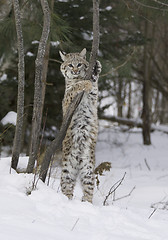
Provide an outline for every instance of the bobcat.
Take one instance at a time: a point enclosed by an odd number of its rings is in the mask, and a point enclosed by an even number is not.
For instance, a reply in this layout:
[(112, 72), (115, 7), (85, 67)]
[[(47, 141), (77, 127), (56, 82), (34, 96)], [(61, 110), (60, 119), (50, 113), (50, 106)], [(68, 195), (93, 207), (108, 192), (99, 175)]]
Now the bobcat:
[(63, 142), (63, 155), (62, 162), (61, 185), (61, 190), (69, 199), (73, 199), (73, 192), (77, 177), (79, 175), (81, 182), (83, 193), (82, 201), (92, 202), (94, 186), (94, 177), (95, 155), (95, 148), (97, 137), (98, 127), (97, 110), (98, 88), (98, 78), (101, 71), (101, 65), (99, 61), (97, 61), (94, 71), (93, 81), (85, 80), (85, 76), (89, 65), (86, 59), (86, 50), (85, 48), (79, 53), (71, 53), (67, 54), (60, 51), (60, 55), (63, 61), (61, 65), (61, 71), (65, 78), (65, 92), (63, 101), (62, 105), (63, 109), (63, 116), (64, 116), (69, 105), (75, 96), (80, 92), (84, 90), (84, 94), (81, 102), (77, 108), (73, 116), (69, 127), (67, 131), (66, 136)]

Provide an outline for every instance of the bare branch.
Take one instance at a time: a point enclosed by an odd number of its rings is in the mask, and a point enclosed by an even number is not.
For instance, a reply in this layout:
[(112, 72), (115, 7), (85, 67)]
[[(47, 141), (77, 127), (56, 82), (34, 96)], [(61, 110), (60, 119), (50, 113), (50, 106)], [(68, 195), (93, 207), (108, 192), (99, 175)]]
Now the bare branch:
[(42, 162), (40, 173), (40, 178), (44, 183), (46, 178), (46, 177), (49, 166), (51, 159), (52, 155), (58, 150), (61, 149), (62, 144), (62, 140), (63, 141), (70, 123), (73, 115), (83, 96), (84, 92), (82, 92), (75, 96), (75, 97), (69, 106), (64, 118), (62, 124), (60, 131), (56, 137), (48, 147), (46, 150), (43, 161)]
[(149, 216), (148, 219), (150, 219), (155, 212), (156, 212), (157, 208), (155, 208)]
[(112, 196), (113, 192), (114, 194), (117, 188), (118, 190), (118, 188), (122, 183), (126, 175), (126, 172), (125, 172), (122, 178), (113, 185), (110, 189), (106, 197), (105, 198), (104, 202), (103, 203), (104, 207), (105, 206), (108, 199), (111, 194)]
[[(150, 0), (153, 1), (161, 5), (166, 6), (168, 7), (168, 4), (162, 2), (158, 0)], [(164, 10), (164, 9), (163, 8), (163, 10)]]
[(151, 169), (146, 159), (146, 157), (144, 160), (147, 167), (150, 172), (151, 170)]
[(132, 192), (135, 190), (136, 186), (134, 186), (131, 191), (127, 194), (121, 197), (113, 199), (113, 201), (117, 201), (127, 197), (131, 196)]
[[(140, 5), (140, 6), (149, 8), (161, 11), (168, 11), (168, 9), (158, 8), (160, 7), (155, 7), (150, 5), (144, 4), (136, 0), (132, 0), (137, 4)], [(156, 2), (156, 1), (155, 0), (155, 2)]]
[(113, 73), (114, 72), (115, 72), (119, 69), (125, 66), (132, 58), (135, 53), (137, 48), (135, 46), (134, 49), (130, 56), (128, 56), (128, 57), (122, 64), (117, 66), (116, 68), (111, 68), (113, 69), (108, 72), (104, 74), (100, 75), (100, 77), (103, 77)]

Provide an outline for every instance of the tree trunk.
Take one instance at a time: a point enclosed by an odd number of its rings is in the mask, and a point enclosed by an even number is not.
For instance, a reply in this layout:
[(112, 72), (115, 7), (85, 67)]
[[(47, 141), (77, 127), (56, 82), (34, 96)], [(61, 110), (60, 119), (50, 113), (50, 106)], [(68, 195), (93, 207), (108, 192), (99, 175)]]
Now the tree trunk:
[(131, 111), (132, 101), (132, 91), (131, 82), (127, 83), (129, 84), (129, 88), (128, 99), (128, 107), (127, 118), (131, 118), (131, 114), (132, 110)]
[(118, 86), (117, 99), (117, 103), (118, 117), (122, 117), (123, 105), (123, 100), (122, 96), (123, 84), (121, 79), (119, 79)]
[[(148, 49), (147, 42), (144, 47), (144, 73), (143, 92), (143, 111), (142, 115), (143, 121), (143, 132), (142, 130), (143, 137), (143, 141), (144, 145), (149, 145), (151, 144), (150, 129), (151, 125), (151, 121), (150, 102), (150, 59), (148, 53)], [(146, 39), (148, 39), (149, 25), (148, 21), (145, 21), (145, 35)]]
[(51, 159), (52, 155), (58, 150), (61, 149), (62, 145), (62, 143), (66, 135), (66, 133), (72, 118), (74, 113), (76, 109), (80, 103), (82, 99), (84, 92), (81, 92), (74, 98), (72, 102), (69, 106), (64, 118), (62, 124), (60, 131), (57, 136), (48, 147), (46, 150), (42, 163), (40, 171), (40, 178), (44, 183), (46, 178), (46, 177), (49, 166)]
[(11, 167), (14, 169), (16, 169), (18, 164), (21, 146), (22, 134), (23, 121), (24, 109), (24, 91), (25, 73), (24, 53), (23, 38), (21, 22), (21, 19), (19, 5), (19, 1), (17, 0), (13, 0), (13, 3), (15, 18), (16, 29), (17, 35), (18, 55), (19, 59), (18, 68), (18, 89), (17, 108), (17, 120), (16, 124), (15, 135), (13, 145), (12, 158)]
[[(48, 147), (45, 153), (44, 157), (40, 171), (40, 178), (44, 183), (46, 178), (52, 155), (60, 148), (64, 139), (66, 135), (66, 132), (68, 128), (74, 113), (76, 109), (80, 103), (82, 99), (84, 92), (80, 92), (82, 93), (77, 94), (70, 105), (69, 106), (64, 118), (62, 124), (60, 131), (57, 136), (53, 141)], [(93, 70), (96, 63), (96, 60), (99, 47), (99, 0), (93, 0), (93, 36), (92, 49), (90, 57), (89, 68), (86, 74), (86, 79), (92, 79)]]
[(37, 56), (35, 63), (35, 84), (34, 101), (33, 112), (32, 123), (32, 127), (30, 145), (29, 160), (27, 168), (27, 173), (32, 173), (38, 153), (39, 147), (39, 139), (41, 127), (42, 117), (43, 108), (44, 94), (44, 88), (45, 82), (43, 78), (44, 76), (43, 67), (45, 54), (46, 54), (47, 43), (49, 35), (50, 29), (50, 11), (47, 0), (41, 0), (41, 4), (43, 11), (44, 15), (44, 19), (42, 35), (40, 41)]

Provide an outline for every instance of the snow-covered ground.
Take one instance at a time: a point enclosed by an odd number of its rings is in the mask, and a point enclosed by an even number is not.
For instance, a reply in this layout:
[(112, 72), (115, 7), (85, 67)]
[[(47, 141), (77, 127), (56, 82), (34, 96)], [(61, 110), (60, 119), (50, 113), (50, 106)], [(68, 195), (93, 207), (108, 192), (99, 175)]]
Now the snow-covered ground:
[[(60, 173), (60, 168), (54, 169), (50, 181), (50, 187), (38, 180), (36, 191), (35, 189), (30, 196), (25, 194), (30, 190), (34, 178), (32, 174), (18, 174), (13, 170), (10, 171), (10, 157), (0, 159), (0, 239), (5, 240), (65, 240), (69, 239), (78, 240), (88, 239), (95, 240), (168, 240), (168, 203), (168, 161), (168, 135), (156, 131), (152, 133), (152, 146), (142, 146), (142, 138), (140, 130), (135, 129), (129, 132), (123, 132), (118, 128), (100, 127), (99, 139), (96, 152), (97, 165), (105, 161), (111, 162), (112, 167), (110, 172), (104, 172), (104, 176), (99, 176), (100, 184), (95, 189), (93, 204), (81, 202), (82, 191), (79, 183), (77, 183), (73, 200), (69, 201), (60, 191), (59, 183)], [(124, 179), (114, 194), (110, 195), (106, 202), (106, 206), (102, 205), (111, 187), (121, 179), (126, 172)], [(28, 158), (24, 157), (20, 159), (19, 165), (22, 169), (25, 165)], [(152, 204), (155, 208), (151, 208)]]

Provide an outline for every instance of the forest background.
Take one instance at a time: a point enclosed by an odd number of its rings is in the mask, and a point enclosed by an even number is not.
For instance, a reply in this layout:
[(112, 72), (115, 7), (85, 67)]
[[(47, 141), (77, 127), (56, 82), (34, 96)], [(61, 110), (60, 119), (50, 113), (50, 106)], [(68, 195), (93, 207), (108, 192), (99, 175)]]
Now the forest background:
[[(137, 122), (142, 119), (144, 132), (147, 122), (149, 132), (151, 123), (158, 124), (168, 124), (168, 74), (167, 70), (168, 44), (168, 28), (167, 24), (168, 10), (168, 1), (146, 0), (137, 1), (123, 0), (105, 0), (100, 2), (100, 45), (98, 57), (104, 68), (99, 80), (99, 118), (115, 116), (115, 121), (119, 121), (119, 119), (133, 119)], [(48, 61), (48, 68), (43, 116), (43, 126), (45, 130), (43, 134), (43, 147), (55, 137), (62, 121), (62, 107), (61, 105), (65, 89), (64, 80), (59, 69), (61, 61), (58, 53), (60, 49), (66, 52), (76, 52), (81, 50), (86, 47), (89, 55), (91, 48), (93, 36), (92, 31), (92, 2), (88, 0), (50, 0), (49, 3), (51, 11), (51, 27), (48, 48), (48, 54), (45, 59)], [(11, 1), (7, 0), (0, 3), (0, 106), (0, 120), (10, 111), (17, 112), (17, 95), (18, 63), (16, 30), (14, 18), (14, 13)], [(20, 1), (22, 23), (24, 42), (25, 64), (25, 100), (23, 136), (23, 142), (21, 152), (28, 154), (29, 147), (33, 106), (34, 83), (35, 73), (35, 61), (39, 42), (42, 30), (42, 25), (43, 13), (40, 5), (40, 1), (26, 1)], [(0, 144), (2, 149), (6, 146), (10, 146), (9, 150), (11, 151), (14, 135), (15, 127), (10, 124), (3, 125), (0, 121), (0, 133), (6, 133), (1, 135)], [(148, 145), (152, 142), (148, 136), (147, 141), (143, 135), (143, 142)]]

